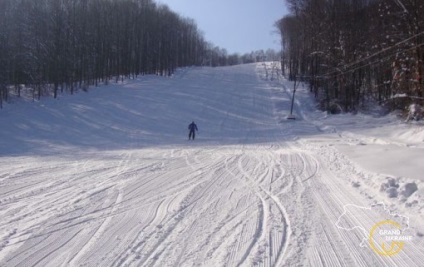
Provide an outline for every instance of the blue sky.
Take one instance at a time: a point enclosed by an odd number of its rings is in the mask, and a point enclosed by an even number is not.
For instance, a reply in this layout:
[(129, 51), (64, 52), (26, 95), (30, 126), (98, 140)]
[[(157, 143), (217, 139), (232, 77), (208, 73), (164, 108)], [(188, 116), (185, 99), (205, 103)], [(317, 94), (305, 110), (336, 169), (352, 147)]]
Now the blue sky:
[(227, 49), (228, 53), (238, 53), (243, 54), (255, 50), (272, 48), (278, 50), (280, 49), (280, 37), (276, 32), (274, 22), (281, 18), (287, 13), (284, 0), (157, 0), (158, 3), (166, 4), (174, 11), (184, 17), (188, 17), (194, 19), (199, 29), (204, 33), (205, 39), (222, 48)]

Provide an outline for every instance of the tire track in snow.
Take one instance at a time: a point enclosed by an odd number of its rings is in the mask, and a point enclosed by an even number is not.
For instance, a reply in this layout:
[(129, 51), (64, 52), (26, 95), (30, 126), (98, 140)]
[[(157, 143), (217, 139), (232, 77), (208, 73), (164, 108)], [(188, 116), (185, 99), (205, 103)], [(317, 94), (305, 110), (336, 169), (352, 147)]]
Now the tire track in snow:
[[(49, 259), (51, 260), (64, 249), (64, 246), (71, 242), (75, 242), (76, 238), (81, 233), (81, 229), (78, 228), (76, 223), (74, 226), (61, 223), (62, 224), (55, 224), (53, 223), (40, 229), (38, 233), (34, 234), (23, 243), (16, 254), (21, 256), (8, 260), (10, 266), (20, 265), (22, 263), (16, 263), (20, 258), (23, 262), (40, 262)], [(84, 210), (77, 211), (77, 213), (82, 214), (95, 210), (98, 206), (91, 206)], [(107, 196), (101, 196), (101, 199), (105, 198)], [(41, 266), (45, 266), (43, 263)]]
[[(157, 221), (163, 219), (159, 217), (159, 212), (164, 201), (161, 201), (157, 207), (153, 211), (153, 215), (145, 225), (141, 230), (140, 228), (139, 234), (127, 247), (126, 251), (116, 259), (112, 264), (112, 266), (123, 266), (130, 265), (133, 263), (142, 259), (141, 253), (144, 245), (148, 242), (150, 238), (152, 238), (154, 233), (144, 237), (144, 233), (150, 228), (154, 227), (159, 224), (159, 222), (155, 223)], [(148, 257), (147, 255), (143, 257)]]
[[(186, 188), (182, 188), (182, 192), (187, 190), (185, 201), (181, 202), (180, 210), (170, 217), (167, 217), (165, 221), (161, 224), (160, 233), (156, 242), (152, 237), (156, 239), (154, 235), (149, 235), (145, 237), (144, 244), (150, 243), (149, 248), (142, 248), (146, 251), (143, 256), (137, 258), (132, 262), (140, 262), (140, 264), (146, 264), (150, 265), (154, 263), (162, 253), (165, 253), (168, 245), (168, 239), (172, 240), (176, 234), (176, 229), (181, 223), (181, 219), (184, 218), (186, 213), (191, 213), (197, 203), (201, 206), (205, 206), (200, 201), (205, 193), (211, 191), (211, 187), (218, 182), (207, 177), (211, 174), (209, 174), (196, 184), (188, 189)], [(190, 163), (186, 160), (185, 166), (192, 169), (192, 174), (195, 178), (200, 173), (208, 172), (208, 170), (214, 170), (215, 163), (209, 166), (204, 165), (196, 166)], [(125, 260), (120, 263), (131, 264), (131, 261)], [(157, 212), (163, 208), (157, 207)], [(209, 184), (206, 186), (200, 186), (203, 184)], [(168, 210), (168, 207), (163, 209)], [(200, 191), (195, 188), (201, 189)]]
[[(83, 256), (95, 247), (96, 243), (100, 238), (102, 234), (106, 231), (106, 229), (111, 222), (113, 217), (114, 216), (108, 215), (106, 215), (106, 217), (88, 241), (79, 251), (69, 262), (70, 267), (71, 266), (77, 266), (79, 261), (80, 261)], [(114, 214), (114, 213), (121, 202), (123, 198), (123, 194), (121, 190), (118, 190), (118, 193), (112, 209), (110, 210), (110, 214)]]
[[(259, 242), (266, 243), (266, 237), (269, 233), (268, 217), (269, 215), (269, 204), (266, 202), (270, 200), (277, 208), (282, 216), (280, 221), (284, 224), (283, 231), (283, 237), (280, 244), (281, 252), (275, 257), (277, 257), (275, 261), (277, 265), (282, 263), (287, 248), (290, 236), (290, 226), (287, 212), (277, 197), (257, 183), (249, 173), (245, 170), (246, 166), (249, 161), (245, 159), (241, 156), (237, 161), (238, 169), (237, 173), (231, 173), (236, 177), (240, 177), (236, 174), (241, 173), (242, 179), (260, 200), (259, 211), (259, 216), (254, 238), (238, 264), (239, 267), (244, 264), (248, 257), (251, 257), (253, 248), (259, 249)], [(253, 259), (255, 262), (259, 259)]]

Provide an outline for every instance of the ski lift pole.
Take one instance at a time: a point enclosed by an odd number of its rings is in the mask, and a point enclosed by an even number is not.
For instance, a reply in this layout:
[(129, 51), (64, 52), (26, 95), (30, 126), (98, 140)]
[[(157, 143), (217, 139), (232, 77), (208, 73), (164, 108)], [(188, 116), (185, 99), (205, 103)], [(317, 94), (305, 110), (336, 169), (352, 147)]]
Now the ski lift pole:
[(294, 79), (294, 85), (292, 97), (291, 104), (290, 114), (287, 118), (287, 119), (291, 119), (293, 120), (296, 118), (293, 115), (294, 101), (296, 89), (297, 77), (295, 74)]

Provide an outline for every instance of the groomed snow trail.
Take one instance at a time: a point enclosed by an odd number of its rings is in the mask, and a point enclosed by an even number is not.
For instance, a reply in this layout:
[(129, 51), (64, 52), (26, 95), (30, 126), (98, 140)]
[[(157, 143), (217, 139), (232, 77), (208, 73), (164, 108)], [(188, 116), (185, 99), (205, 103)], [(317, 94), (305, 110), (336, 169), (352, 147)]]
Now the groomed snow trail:
[[(9, 146), (0, 156), (0, 266), (249, 266), (420, 266), (423, 255), (422, 242), (408, 248), (395, 257), (381, 257), (368, 248), (360, 248), (361, 232), (342, 231), (335, 226), (345, 204), (368, 206), (373, 202), (351, 186), (332, 166), (340, 161), (337, 151), (319, 144), (320, 128), (305, 116), (305, 108), (298, 104), (295, 110), (298, 121), (285, 121), (281, 118), (290, 106), (290, 90), (283, 82), (269, 78), (275, 69), (269, 64), (253, 64), (224, 68), (191, 68), (180, 70), (172, 79), (151, 76), (91, 90), (88, 98), (83, 93), (55, 101), (51, 100), (30, 105), (18, 103), (15, 111), (6, 112), (1, 122), (10, 124)], [(195, 141), (187, 141), (187, 126), (194, 119), (200, 130)], [(358, 220), (371, 220), (373, 215), (358, 213)], [(355, 175), (346, 170), (343, 175)]]

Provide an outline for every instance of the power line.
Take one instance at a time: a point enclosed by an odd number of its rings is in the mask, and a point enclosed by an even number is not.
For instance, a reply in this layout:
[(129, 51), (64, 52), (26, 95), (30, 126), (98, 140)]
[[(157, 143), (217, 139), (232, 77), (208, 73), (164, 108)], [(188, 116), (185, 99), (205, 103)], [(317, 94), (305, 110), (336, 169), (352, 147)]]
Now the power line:
[[(394, 48), (411, 40), (412, 39), (424, 34), (424, 31), (410, 37), (387, 48), (381, 50), (371, 55), (340, 67), (339, 68), (339, 69), (342, 68), (346, 69), (362, 62), (370, 59), (389, 50)], [(327, 73), (320, 76), (331, 76), (336, 73), (336, 74), (340, 72), (341, 71), (334, 71)], [(402, 52), (413, 49), (419, 47), (423, 45), (423, 43), (411, 48), (409, 48), (403, 51), (400, 51)], [(395, 54), (400, 52), (398, 50)], [(342, 72), (340, 73), (344, 73), (346, 72)], [(350, 71), (345, 71), (348, 72)]]
[[(399, 51), (398, 51), (394, 53), (393, 53), (388, 56), (384, 58), (378, 59), (376, 61), (357, 67), (353, 69), (347, 70), (338, 74), (337, 76), (343, 75), (350, 72), (353, 72), (359, 69), (363, 68), (380, 63), (384, 63), (382, 62), (390, 58), (394, 55), (398, 53), (399, 53)], [(413, 47), (411, 47), (402, 51), (401, 52), (405, 52), (411, 50), (424, 46), (424, 43), (422, 43)]]

